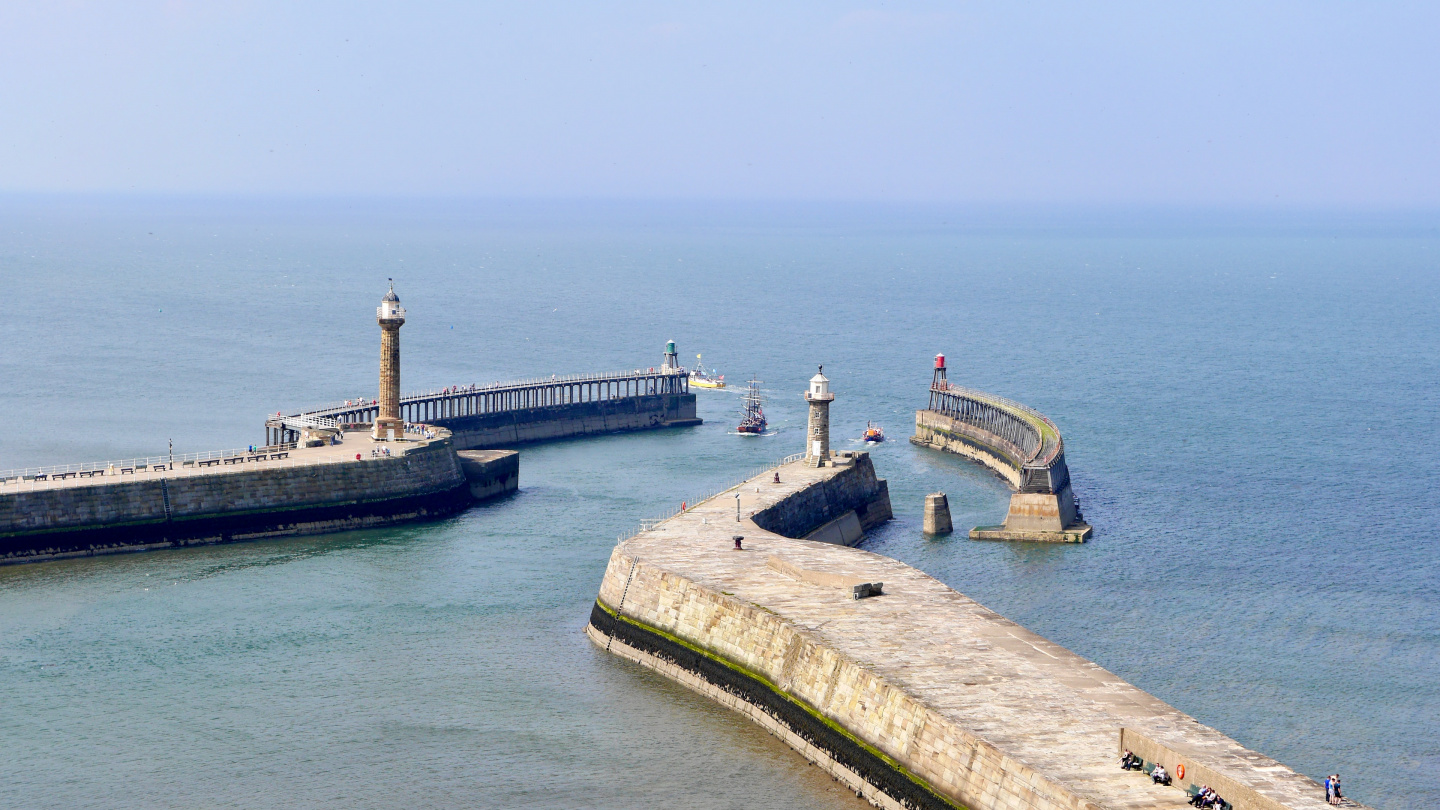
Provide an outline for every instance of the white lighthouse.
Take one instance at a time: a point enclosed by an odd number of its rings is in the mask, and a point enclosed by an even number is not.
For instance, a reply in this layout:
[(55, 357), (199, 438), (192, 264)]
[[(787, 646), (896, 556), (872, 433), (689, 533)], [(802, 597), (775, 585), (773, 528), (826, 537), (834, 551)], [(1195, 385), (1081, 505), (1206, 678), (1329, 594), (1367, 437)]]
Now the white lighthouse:
[(829, 440), (829, 408), (834, 396), (830, 391), (828, 378), (823, 375), (823, 364), (816, 375), (812, 377), (804, 397), (809, 405), (809, 415), (805, 464), (814, 467), (826, 466), (830, 459)]

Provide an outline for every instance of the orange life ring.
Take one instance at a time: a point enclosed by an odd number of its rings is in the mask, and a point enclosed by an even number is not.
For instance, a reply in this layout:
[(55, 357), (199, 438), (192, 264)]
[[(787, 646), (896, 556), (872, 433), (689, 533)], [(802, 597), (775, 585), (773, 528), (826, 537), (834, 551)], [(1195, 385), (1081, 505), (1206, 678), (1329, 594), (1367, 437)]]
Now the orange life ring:
[(1176, 773), (1178, 778), (1183, 779), (1185, 775), (1185, 766), (1182, 764), (1177, 764)]

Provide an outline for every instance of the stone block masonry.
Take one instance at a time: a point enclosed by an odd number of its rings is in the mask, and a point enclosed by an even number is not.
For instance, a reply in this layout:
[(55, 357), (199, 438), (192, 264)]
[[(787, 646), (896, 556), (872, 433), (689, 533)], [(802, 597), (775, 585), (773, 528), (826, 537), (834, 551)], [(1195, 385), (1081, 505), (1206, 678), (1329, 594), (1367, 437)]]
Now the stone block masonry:
[(457, 452), (462, 470), (467, 480), (472, 497), (477, 500), (483, 500), (516, 491), (518, 487), (519, 473), (519, 453), (515, 451), (495, 450), (466, 450)]
[(620, 399), (546, 406), (484, 414), (436, 419), (432, 422), (451, 431), (457, 449), (481, 449), (514, 446), (518, 444), (590, 435), (698, 425), (702, 421), (696, 417), (695, 395), (686, 393), (637, 396)]
[(412, 520), (431, 519), (459, 512), (472, 502), (469, 483), (446, 433), (436, 439), (396, 446), (394, 456), (337, 462), (266, 466), (240, 472), (221, 468), (181, 475), (151, 474), (145, 479), (108, 477), (82, 480), (78, 485), (41, 487), (28, 491), (0, 491), (0, 564), (354, 529)]
[[(1044, 542), (1083, 542), (1091, 536), (1092, 528), (1082, 520), (1074, 498), (1062, 449), (1058, 450), (1043, 469), (1034, 469), (1031, 463), (1049, 440), (1059, 445), (1058, 432), (1051, 438), (1046, 431), (1036, 430), (1036, 444), (1030, 453), (981, 425), (972, 423), (962, 416), (922, 409), (916, 413), (916, 429), (911, 443), (957, 454), (976, 462), (995, 473), (1018, 491), (1013, 495), (1004, 523), (998, 526), (976, 527), (969, 535), (972, 539)], [(996, 410), (1009, 403), (999, 399)], [(1047, 422), (1040, 422), (1042, 427), (1050, 428)]]
[[(778, 485), (768, 472), (618, 544), (612, 553), (586, 632), (597, 646), (665, 675), (749, 717), (879, 807), (990, 810), (1128, 810), (1190, 807), (1182, 789), (1155, 785), (1141, 773), (1121, 771), (1116, 745), (1121, 728), (1159, 741), (1252, 792), (1228, 798), (1241, 810), (1251, 794), (1296, 810), (1327, 808), (1320, 785), (1236, 743), (1092, 663), (1020, 627), (907, 565), (856, 548), (794, 539), (852, 509), (856, 492), (881, 490), (867, 456), (857, 453), (852, 464), (815, 468), (799, 462), (780, 467)], [(884, 584), (877, 594), (860, 599), (840, 586), (855, 582)], [(731, 534), (744, 534), (744, 551), (733, 550)], [(740, 493), (743, 520), (736, 526), (734, 498)]]

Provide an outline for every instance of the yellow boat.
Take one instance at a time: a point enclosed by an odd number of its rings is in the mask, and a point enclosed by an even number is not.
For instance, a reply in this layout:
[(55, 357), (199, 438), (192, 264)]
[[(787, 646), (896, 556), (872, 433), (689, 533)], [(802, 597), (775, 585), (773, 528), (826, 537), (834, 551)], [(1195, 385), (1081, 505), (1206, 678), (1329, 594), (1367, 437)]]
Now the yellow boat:
[(700, 362), (702, 356), (697, 353), (697, 365), (694, 369), (689, 371), (689, 384), (694, 387), (716, 389), (722, 389), (726, 387), (723, 375), (716, 374), (714, 368), (708, 373)]

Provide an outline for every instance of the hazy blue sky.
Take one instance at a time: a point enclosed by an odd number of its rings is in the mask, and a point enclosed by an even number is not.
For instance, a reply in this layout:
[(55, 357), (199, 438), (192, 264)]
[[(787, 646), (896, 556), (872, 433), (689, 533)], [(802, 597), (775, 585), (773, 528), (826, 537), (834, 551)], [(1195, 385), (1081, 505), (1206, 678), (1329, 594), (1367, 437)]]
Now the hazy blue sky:
[(740, 3), (564, 3), (72, 2), (6, 1), (0, 4), (0, 191), (99, 191), (576, 197), (1433, 206), (1440, 202), (1439, 3)]

